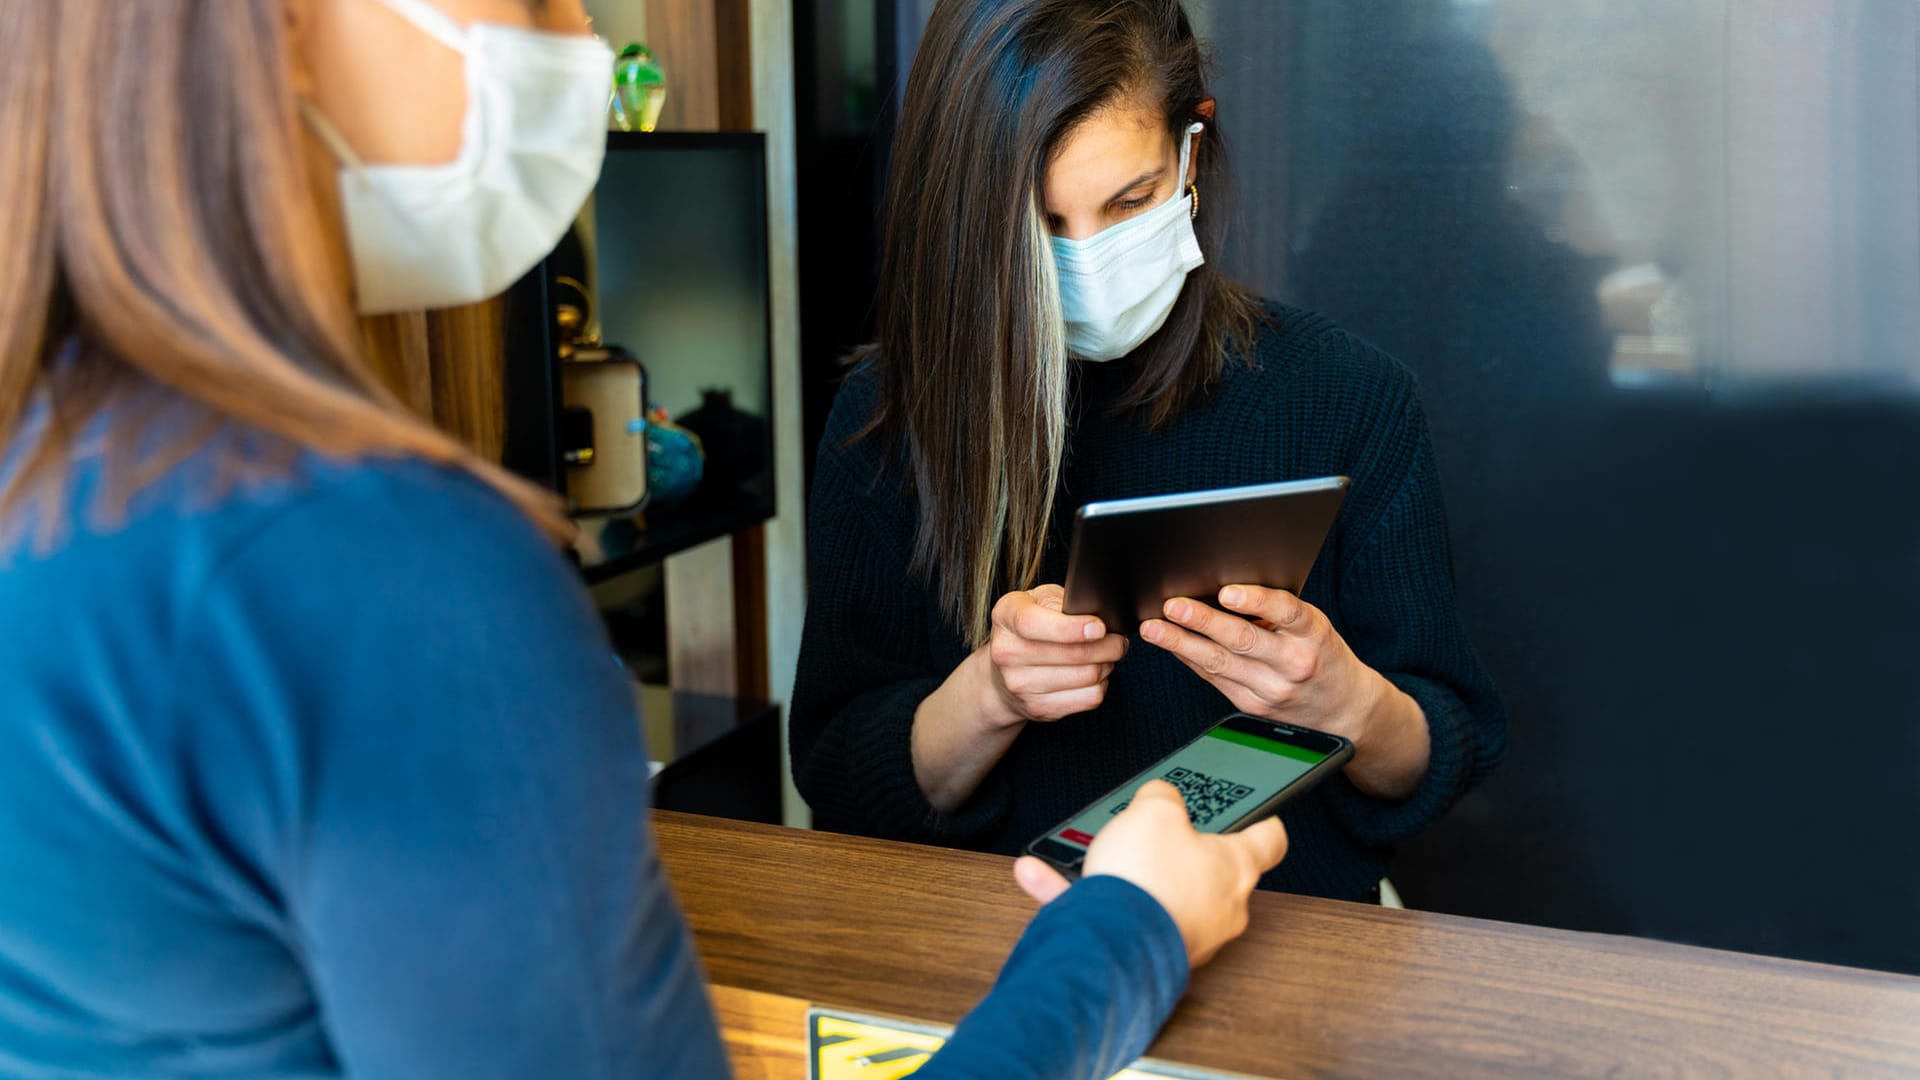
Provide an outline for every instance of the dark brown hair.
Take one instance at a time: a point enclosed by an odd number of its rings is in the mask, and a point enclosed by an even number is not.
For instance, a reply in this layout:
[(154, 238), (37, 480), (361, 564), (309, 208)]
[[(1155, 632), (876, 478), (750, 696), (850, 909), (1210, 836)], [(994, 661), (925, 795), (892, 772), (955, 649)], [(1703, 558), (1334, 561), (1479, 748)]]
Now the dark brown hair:
[[(1178, 0), (942, 0), (934, 10), (908, 80), (888, 178), (876, 341), (855, 356), (877, 372), (881, 402), (869, 431), (903, 459), (919, 513), (912, 564), (934, 584), (946, 615), (976, 643), (984, 640), (997, 592), (1034, 583), (1051, 526), (1067, 435), (1068, 360), (1042, 189), (1046, 165), (1064, 135), (1103, 108), (1132, 101), (1160, 109), (1170, 135), (1186, 125), (1207, 101), (1205, 52)], [(1234, 352), (1249, 353), (1261, 310), (1256, 299), (1216, 271), (1228, 222), (1226, 148), (1217, 126), (1196, 147), (1202, 208), (1195, 226), (1207, 263), (1190, 274), (1167, 323), (1132, 355), (1139, 371), (1121, 402), (1160, 427), (1207, 390)]]
[[(396, 358), (408, 323), (356, 321), (330, 169), (319, 171), (295, 111), (285, 0), (128, 3), (124, 0), (8, 0), (0, 5), (0, 453), (18, 453), (0, 486), (0, 523), (39, 520), (43, 534), (60, 515), (67, 473), (91, 420), (112, 402), (138, 398), (105, 434), (106, 468), (95, 516), (112, 519), (138, 489), (222, 430), (257, 434), (220, 459), (223, 474), (245, 473), (286, 462), (300, 448), (336, 457), (406, 455), (449, 464), (479, 475), (556, 537), (569, 528), (552, 498), (509, 476), (407, 407), (444, 410), (472, 421), (484, 443), (496, 403), (440, 392), (433, 376), (460, 374), (454, 353), (471, 348), (479, 367), (499, 344), (486, 307), (412, 321), (421, 347), (412, 361)], [(142, 428), (169, 416), (157, 446)], [(267, 445), (284, 450), (253, 458), (238, 448)]]

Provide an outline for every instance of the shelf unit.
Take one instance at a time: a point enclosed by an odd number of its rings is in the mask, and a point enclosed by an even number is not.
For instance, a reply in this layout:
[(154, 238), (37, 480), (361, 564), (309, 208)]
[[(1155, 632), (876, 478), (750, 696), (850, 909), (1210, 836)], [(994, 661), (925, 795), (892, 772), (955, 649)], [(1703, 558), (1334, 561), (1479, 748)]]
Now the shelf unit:
[(749, 476), (716, 475), (714, 452), (736, 447), (709, 447), (709, 469), (698, 490), (680, 503), (647, 505), (637, 514), (583, 519), (582, 567), (589, 581), (600, 582), (760, 524), (774, 515), (777, 428), (773, 414), (773, 334), (764, 135), (754, 132), (609, 133), (607, 166), (593, 203), (573, 235), (515, 286), (508, 298), (506, 465), (564, 494), (567, 477), (558, 436), (562, 381), (560, 305), (576, 301), (566, 279), (590, 282), (595, 324), (608, 342), (631, 350), (646, 370), (649, 400), (669, 408), (671, 420), (694, 410), (701, 390), (725, 389), (762, 434), (746, 456), (758, 465)]

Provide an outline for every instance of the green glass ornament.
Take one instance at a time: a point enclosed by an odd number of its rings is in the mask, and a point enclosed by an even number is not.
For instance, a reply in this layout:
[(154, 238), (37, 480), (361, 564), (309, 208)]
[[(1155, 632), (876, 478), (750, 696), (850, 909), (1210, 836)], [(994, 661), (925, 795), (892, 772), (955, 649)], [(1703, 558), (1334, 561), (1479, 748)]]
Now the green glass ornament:
[(667, 90), (664, 73), (659, 63), (643, 45), (636, 43), (625, 46), (616, 59), (614, 89), (609, 111), (612, 126), (621, 131), (654, 132), (665, 101)]

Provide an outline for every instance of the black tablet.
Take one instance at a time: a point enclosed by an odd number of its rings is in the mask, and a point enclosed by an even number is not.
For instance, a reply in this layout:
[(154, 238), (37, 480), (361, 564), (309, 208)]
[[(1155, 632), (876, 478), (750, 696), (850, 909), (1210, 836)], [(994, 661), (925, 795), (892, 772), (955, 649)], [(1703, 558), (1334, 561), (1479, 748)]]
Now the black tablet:
[(1065, 586), (1065, 613), (1098, 615), (1110, 631), (1131, 634), (1147, 619), (1162, 617), (1164, 601), (1179, 596), (1215, 604), (1220, 589), (1236, 583), (1300, 592), (1346, 495), (1348, 477), (1335, 477), (1094, 503), (1081, 507), (1076, 516)]

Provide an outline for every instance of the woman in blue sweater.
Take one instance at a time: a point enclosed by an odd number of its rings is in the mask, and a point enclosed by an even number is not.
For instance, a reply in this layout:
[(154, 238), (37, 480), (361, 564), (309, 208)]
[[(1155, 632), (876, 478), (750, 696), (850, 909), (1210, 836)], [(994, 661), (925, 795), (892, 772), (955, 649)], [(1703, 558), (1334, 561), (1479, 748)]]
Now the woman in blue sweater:
[[(355, 316), (477, 301), (505, 287), (547, 252), (578, 211), (599, 172), (612, 61), (575, 0), (9, 0), (0, 6), (0, 1076), (262, 1077), (719, 1076), (726, 1068), (693, 953), (645, 826), (647, 765), (630, 694), (584, 591), (554, 543), (567, 527), (550, 502), (400, 407)], [(1015, 875), (1046, 908), (929, 1075), (1106, 1075), (1143, 1050), (1197, 963), (1241, 928), (1252, 882), (1285, 848), (1277, 821), (1233, 839), (1196, 836), (1170, 788), (1116, 819), (1073, 887), (1030, 860)]]
[[(795, 777), (823, 827), (1011, 853), (1235, 709), (1343, 735), (1357, 747), (1345, 772), (1284, 811), (1295, 853), (1268, 885), (1350, 900), (1374, 897), (1394, 845), (1434, 820), (1503, 756), (1504, 712), (1457, 615), (1439, 484), (1413, 377), (1395, 361), (1312, 314), (1261, 303), (1216, 270), (1230, 221), (1224, 144), (1204, 79), (1203, 50), (1178, 0), (945, 0), (933, 11), (903, 98), (885, 208), (877, 335), (840, 391), (821, 448), (810, 509), (808, 614), (791, 725)], [(1343, 511), (1301, 596), (1245, 585), (1212, 597), (1175, 599), (1131, 641), (1061, 610), (1067, 527), (1087, 502), (1338, 474), (1353, 478)]]

